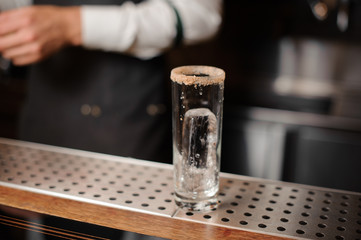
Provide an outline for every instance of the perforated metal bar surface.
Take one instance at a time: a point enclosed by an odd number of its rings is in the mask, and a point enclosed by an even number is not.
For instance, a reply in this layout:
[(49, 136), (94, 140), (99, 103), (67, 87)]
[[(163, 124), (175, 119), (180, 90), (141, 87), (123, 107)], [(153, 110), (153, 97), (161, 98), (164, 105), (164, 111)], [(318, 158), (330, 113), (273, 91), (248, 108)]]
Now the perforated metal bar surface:
[(173, 174), (171, 165), (162, 164), (49, 146), (5, 139), (0, 139), (0, 185), (60, 197), (139, 212), (167, 217), (177, 218), (186, 221), (194, 221), (217, 226), (292, 238), (321, 239), (346, 239), (361, 240), (361, 193), (356, 193), (261, 179), (222, 173), (219, 199), (221, 203), (218, 209), (207, 213), (195, 212), (189, 212), (176, 208), (173, 199)]

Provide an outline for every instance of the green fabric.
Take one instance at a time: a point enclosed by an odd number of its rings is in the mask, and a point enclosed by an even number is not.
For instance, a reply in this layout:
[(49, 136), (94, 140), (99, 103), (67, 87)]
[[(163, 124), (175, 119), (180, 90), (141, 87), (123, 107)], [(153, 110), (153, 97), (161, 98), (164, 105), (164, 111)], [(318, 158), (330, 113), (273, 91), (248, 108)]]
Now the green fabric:
[(183, 24), (179, 13), (177, 9), (174, 5), (170, 0), (166, 0), (170, 6), (171, 6), (175, 13), (177, 22), (176, 23), (176, 28), (177, 32), (174, 43), (175, 47), (180, 46), (182, 42), (184, 37), (183, 26)]

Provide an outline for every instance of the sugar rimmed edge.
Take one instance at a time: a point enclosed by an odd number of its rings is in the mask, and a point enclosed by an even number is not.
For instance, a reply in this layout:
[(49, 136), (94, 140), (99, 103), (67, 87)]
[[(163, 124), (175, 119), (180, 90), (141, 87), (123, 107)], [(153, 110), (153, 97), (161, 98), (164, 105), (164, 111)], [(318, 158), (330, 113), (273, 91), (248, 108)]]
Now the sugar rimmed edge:
[(191, 85), (197, 84), (201, 85), (205, 85), (218, 84), (223, 83), (225, 79), (225, 73), (222, 69), (215, 67), (211, 66), (197, 65), (190, 65), (186, 66), (182, 66), (175, 68), (171, 71), (171, 75), (170, 77), (172, 81), (180, 84)]

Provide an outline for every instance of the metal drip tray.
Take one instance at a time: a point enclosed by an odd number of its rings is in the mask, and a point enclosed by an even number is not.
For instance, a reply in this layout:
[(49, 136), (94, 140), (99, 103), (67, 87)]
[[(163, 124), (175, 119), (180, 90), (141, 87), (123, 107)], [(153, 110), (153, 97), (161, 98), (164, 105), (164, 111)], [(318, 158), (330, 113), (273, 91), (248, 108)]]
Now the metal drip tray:
[(361, 239), (361, 194), (289, 183), (247, 177), (222, 173), (219, 199), (221, 203), (218, 209), (210, 212), (188, 212), (177, 208), (173, 200), (173, 173), (171, 165), (143, 161), (107, 155), (4, 139), (0, 139), (0, 185), (53, 196), (138, 212), (205, 224), (260, 233), (267, 235), (295, 238), (318, 239)]

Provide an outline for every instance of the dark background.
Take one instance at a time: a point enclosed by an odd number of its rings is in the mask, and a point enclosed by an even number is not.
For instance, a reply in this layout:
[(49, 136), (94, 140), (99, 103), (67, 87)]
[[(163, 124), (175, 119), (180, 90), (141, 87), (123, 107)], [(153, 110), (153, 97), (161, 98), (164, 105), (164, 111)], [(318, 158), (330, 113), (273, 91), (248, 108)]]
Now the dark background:
[[(344, 7), (336, 0), (320, 1), (328, 6), (328, 15), (323, 21), (317, 19), (312, 10), (313, 6), (320, 2), (315, 0), (270, 0), (224, 0), (224, 23), (219, 33), (213, 40), (194, 46), (177, 48), (166, 55), (169, 64), (167, 76), (173, 67), (192, 64), (211, 65), (223, 68), (226, 73), (222, 153), (222, 171), (264, 178), (268, 178), (361, 192), (361, 93), (361, 1), (351, 0), (347, 2), (349, 24), (345, 32), (337, 26), (337, 19), (340, 9)], [(25, 96), (26, 83), (23, 79), (27, 69), (13, 68), (0, 78), (0, 137), (17, 138), (16, 125), (18, 114)]]

